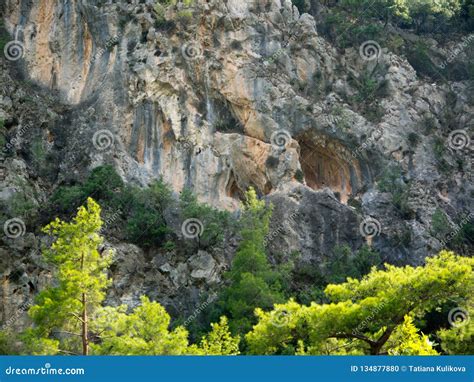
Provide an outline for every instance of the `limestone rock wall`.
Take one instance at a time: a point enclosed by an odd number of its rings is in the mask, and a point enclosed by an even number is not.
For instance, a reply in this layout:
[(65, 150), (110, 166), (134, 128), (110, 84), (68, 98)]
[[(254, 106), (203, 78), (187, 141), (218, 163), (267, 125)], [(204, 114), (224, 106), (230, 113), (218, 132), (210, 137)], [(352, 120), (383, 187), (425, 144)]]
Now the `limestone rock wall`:
[[(407, 60), (383, 48), (377, 60), (366, 61), (357, 48), (338, 50), (320, 34), (314, 17), (299, 13), (289, 0), (196, 0), (188, 10), (181, 4), (167, 9), (162, 20), (154, 9), (155, 1), (5, 0), (0, 2), (5, 29), (24, 47), (21, 61), (2, 60), (2, 86), (0, 114), (16, 132), (28, 125), (28, 119), (56, 160), (49, 174), (37, 174), (27, 154), (19, 150), (15, 157), (4, 161), (9, 173), (15, 172), (31, 186), (34, 203), (42, 203), (53, 188), (65, 181), (83, 177), (95, 166), (112, 162), (125, 181), (143, 185), (160, 176), (178, 193), (185, 187), (191, 188), (201, 200), (223, 209), (238, 210), (243, 193), (250, 185), (275, 204), (268, 247), (271, 254), (299, 252), (303, 261), (317, 262), (337, 245), (347, 244), (354, 250), (369, 241), (387, 261), (418, 264), (425, 256), (435, 254), (443, 245), (431, 232), (431, 219), (436, 209), (440, 207), (451, 221), (472, 208), (472, 172), (453, 164), (473, 151), (457, 151), (450, 147), (440, 125), (447, 107), (456, 115), (459, 128), (472, 127), (474, 110), (469, 101), (467, 82), (436, 84), (419, 76)], [(194, 259), (183, 259), (175, 254), (148, 267), (153, 255), (119, 242), (120, 253), (132, 252), (136, 265), (122, 257), (115, 270), (117, 277), (109, 301), (136, 301), (138, 295), (162, 288), (162, 293), (153, 295), (178, 311), (184, 304), (190, 309), (198, 302), (201, 285), (213, 285), (229, 265), (236, 241), (212, 254), (196, 253)], [(1, 250), (9, 259), (0, 271), (4, 277), (3, 298), (11, 302), (13, 294), (33, 295), (29, 281), (37, 288), (47, 281), (47, 273), (37, 263), (36, 252), (41, 238), (34, 238), (27, 248), (6, 240)], [(376, 100), (381, 116), (375, 121), (348, 101), (358, 92), (353, 80), (369, 71), (386, 84), (386, 94)], [(394, 207), (390, 195), (376, 187), (383, 170), (393, 164), (401, 168), (410, 184), (409, 202), (414, 213), (408, 217)], [(440, 173), (433, 148), (433, 136), (425, 134), (420, 126), (430, 116), (447, 148), (446, 161), (453, 166), (449, 173)], [(1, 198), (7, 205), (15, 190), (12, 175), (2, 183)], [(368, 218), (377, 220), (376, 235), (364, 235), (363, 224)], [(26, 111), (22, 100), (28, 95), (36, 97), (36, 112)], [(14, 283), (6, 276), (26, 270), (26, 284), (16, 277)], [(406, 137), (416, 133), (421, 140), (414, 148)], [(23, 73), (23, 82), (11, 79), (9, 73)], [(53, 94), (50, 103), (34, 94)], [(448, 103), (453, 90), (457, 96), (455, 103)]]

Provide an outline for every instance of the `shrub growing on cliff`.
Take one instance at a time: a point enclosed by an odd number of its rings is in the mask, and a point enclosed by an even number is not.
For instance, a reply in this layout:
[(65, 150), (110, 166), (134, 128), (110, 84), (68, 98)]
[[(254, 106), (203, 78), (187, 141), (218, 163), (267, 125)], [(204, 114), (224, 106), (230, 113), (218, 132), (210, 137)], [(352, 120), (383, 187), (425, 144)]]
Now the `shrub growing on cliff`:
[(188, 189), (186, 189), (181, 192), (179, 205), (181, 210), (182, 220), (191, 219), (198, 219), (202, 224), (203, 230), (198, 238), (198, 244), (200, 248), (206, 248), (213, 247), (221, 243), (224, 238), (226, 229), (233, 228), (233, 222), (229, 212), (216, 209), (204, 203), (199, 203), (196, 196)]
[(123, 181), (111, 165), (99, 166), (93, 169), (84, 183), (70, 186), (62, 186), (58, 188), (51, 198), (51, 202), (59, 212), (69, 214), (76, 210), (85, 201), (87, 197), (91, 197), (104, 203), (111, 203), (116, 197), (116, 192), (120, 192), (123, 188)]
[(134, 243), (144, 247), (159, 246), (165, 241), (166, 235), (171, 230), (167, 227), (164, 215), (164, 210), (172, 201), (171, 189), (163, 182), (160, 180), (151, 184), (148, 188), (142, 189), (135, 187), (129, 187), (125, 193), (130, 197), (124, 198), (123, 202), (129, 204), (123, 206), (124, 210), (128, 211), (126, 217), (127, 223), (126, 230), (127, 238)]
[(19, 350), (16, 345), (17, 342), (18, 344), (18, 338), (16, 338), (15, 334), (8, 330), (0, 330), (0, 355), (14, 355), (19, 354)]
[(114, 168), (110, 165), (105, 165), (94, 168), (91, 172), (82, 188), (82, 189), (85, 194), (98, 200), (107, 201), (112, 200), (116, 192), (120, 191), (123, 187), (123, 181)]
[(413, 217), (414, 213), (409, 203), (409, 185), (404, 182), (401, 168), (397, 166), (387, 166), (377, 180), (377, 186), (380, 191), (390, 193), (392, 194), (392, 202), (394, 206), (398, 211), (403, 219), (409, 219)]
[(329, 284), (343, 282), (349, 277), (360, 279), (369, 272), (375, 266), (379, 265), (381, 261), (379, 253), (366, 245), (363, 246), (353, 254), (350, 247), (346, 245), (341, 246), (336, 246), (331, 253), (327, 256), (327, 260), (322, 264), (300, 264), (293, 270), (292, 277), (294, 294), (298, 301), (302, 303), (320, 302), (327, 301), (323, 292), (325, 287)]

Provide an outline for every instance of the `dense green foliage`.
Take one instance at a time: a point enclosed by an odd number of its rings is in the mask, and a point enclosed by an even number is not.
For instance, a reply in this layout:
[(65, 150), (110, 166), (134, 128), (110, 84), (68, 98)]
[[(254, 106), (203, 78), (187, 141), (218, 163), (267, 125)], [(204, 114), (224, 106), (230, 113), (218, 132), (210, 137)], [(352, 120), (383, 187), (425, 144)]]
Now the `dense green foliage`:
[[(447, 354), (458, 355), (474, 355), (474, 320), (469, 316), (468, 321), (465, 325), (456, 326), (449, 329), (442, 329), (436, 333), (440, 341), (442, 350)], [(470, 307), (474, 306), (471, 302)]]
[(94, 168), (84, 183), (76, 185), (59, 187), (53, 195), (51, 199), (52, 207), (61, 214), (69, 214), (73, 212), (85, 201), (87, 197), (92, 197), (97, 200), (103, 202), (110, 202), (116, 197), (114, 193), (123, 189), (124, 185), (122, 180), (111, 165), (105, 165)]
[[(256, 198), (255, 191), (249, 190), (244, 207), (242, 234), (243, 239), (229, 275), (230, 285), (223, 294), (224, 306), (230, 315), (234, 331), (245, 335), (245, 345), (239, 349), (240, 338), (231, 334), (226, 316), (222, 316), (198, 342), (190, 344), (187, 330), (181, 326), (170, 329), (170, 316), (161, 305), (142, 296), (141, 304), (131, 311), (127, 306), (113, 307), (101, 307), (105, 290), (109, 282), (106, 272), (111, 260), (110, 252), (98, 250), (103, 240), (99, 234), (102, 225), (99, 206), (89, 197), (86, 207), (81, 207), (72, 222), (68, 223), (56, 219), (44, 229), (55, 238), (51, 248), (44, 251), (44, 258), (56, 269), (52, 286), (38, 294), (35, 305), (29, 310), (34, 326), (21, 335), (23, 347), (18, 347), (18, 338), (9, 331), (0, 332), (0, 352), (10, 354), (18, 352), (28, 354), (123, 354), (127, 355), (190, 354), (236, 355), (242, 350), (251, 354), (368, 354), (417, 355), (438, 354), (432, 339), (418, 330), (416, 323), (434, 310), (454, 301), (468, 315), (472, 308), (472, 297), (474, 289), (473, 269), (474, 259), (444, 251), (438, 257), (426, 259), (426, 265), (417, 267), (397, 267), (386, 264), (384, 269), (373, 269), (361, 279), (348, 277), (345, 282), (328, 285), (325, 290), (326, 302), (301, 305), (292, 299), (285, 303), (279, 303), (283, 298), (279, 283), (279, 274), (271, 269), (265, 256), (263, 241), (268, 229), (271, 207)], [(453, 328), (442, 326), (433, 339), (442, 342), (439, 350), (448, 354), (472, 354), (473, 323), (451, 322)], [(351, 273), (356, 276), (366, 273), (373, 261), (373, 252), (367, 247), (357, 256), (353, 256), (346, 246), (336, 250), (330, 273), (338, 274)], [(252, 321), (244, 314), (250, 314), (255, 307), (256, 321)]]
[(355, 16), (366, 18), (375, 18), (385, 22), (392, 22), (402, 27), (409, 28), (414, 28), (418, 32), (424, 31), (427, 28), (435, 28), (437, 23), (446, 24), (461, 20), (465, 22), (470, 17), (472, 17), (472, 5), (470, 1), (462, 0), (341, 0), (336, 6), (337, 10), (345, 11)]
[(224, 227), (233, 227), (233, 222), (229, 212), (225, 211), (220, 211), (208, 205), (198, 202), (196, 197), (189, 189), (184, 189), (180, 196), (180, 208), (183, 222), (184, 220), (198, 217), (204, 228), (200, 236), (197, 238), (199, 247), (203, 248), (207, 248), (215, 246), (222, 242), (224, 238)]
[[(102, 307), (105, 289), (110, 284), (106, 271), (112, 260), (111, 254), (106, 251), (98, 252), (103, 240), (99, 233), (103, 223), (100, 217), (100, 207), (93, 199), (88, 198), (86, 207), (80, 207), (77, 214), (69, 224), (57, 219), (45, 227), (43, 231), (55, 237), (50, 249), (43, 251), (44, 258), (55, 268), (53, 286), (39, 293), (36, 298), (36, 304), (30, 308), (29, 313), (34, 325), (22, 335), (25, 348), (23, 352), (34, 354), (109, 354), (146, 355), (169, 354), (206, 354), (225, 355), (238, 354), (239, 338), (231, 336), (225, 317), (221, 317), (219, 323), (211, 325), (212, 330), (202, 338), (201, 345), (189, 345), (188, 334), (183, 326), (170, 331), (170, 317), (161, 305), (145, 297), (141, 299), (142, 304), (127, 314), (127, 306), (113, 307)], [(10, 354), (15, 351), (10, 344), (14, 337), (10, 332), (0, 332), (0, 352)]]
[(309, 306), (303, 306), (292, 300), (284, 304), (277, 304), (273, 311), (265, 312), (261, 309), (255, 310), (260, 321), (246, 337), (251, 352), (255, 354), (383, 354), (433, 354), (432, 347), (425, 336), (418, 334), (413, 324), (413, 318), (422, 317), (428, 312), (450, 299), (456, 299), (459, 304), (466, 304), (474, 289), (473, 280), (474, 259), (456, 256), (451, 252), (442, 252), (437, 258), (427, 258), (425, 267), (397, 267), (386, 265), (386, 270), (373, 270), (361, 280), (349, 279), (345, 283), (328, 285), (325, 292), (331, 303), (321, 305), (313, 303)]
[(70, 224), (57, 219), (44, 228), (44, 232), (53, 236), (55, 240), (50, 249), (44, 252), (45, 260), (51, 264), (56, 269), (55, 274), (56, 282), (54, 286), (41, 292), (36, 298), (37, 304), (30, 309), (29, 313), (35, 325), (26, 335), (26, 339), (34, 353), (41, 354), (46, 350), (55, 353), (59, 352), (77, 354), (88, 354), (89, 344), (89, 318), (100, 306), (105, 296), (105, 289), (109, 283), (105, 270), (111, 262), (111, 256), (107, 252), (99, 253), (98, 248), (104, 239), (98, 234), (102, 225), (100, 214), (100, 206), (90, 197), (87, 202), (87, 208), (80, 207), (76, 216)]
[(240, 232), (242, 239), (233, 260), (231, 269), (227, 276), (230, 284), (222, 293), (220, 304), (222, 311), (230, 318), (230, 326), (233, 332), (242, 334), (248, 331), (254, 322), (253, 311), (257, 307), (268, 309), (272, 307), (274, 303), (283, 301), (280, 274), (271, 268), (266, 255), (264, 241), (269, 229), (269, 224), (272, 211), (272, 207), (266, 205), (264, 200), (258, 200), (255, 190), (251, 188), (246, 194), (246, 200), (242, 207), (241, 228)]
[[(405, 56), (420, 76), (427, 77), (433, 80), (443, 82), (447, 80), (455, 81), (474, 79), (474, 73), (472, 61), (474, 50), (470, 44), (465, 42), (467, 35), (474, 30), (474, 6), (472, 0), (343, 0), (336, 2), (326, 3), (327, 7), (321, 11), (318, 7), (308, 10), (319, 17), (318, 30), (331, 40), (333, 44), (341, 48), (351, 48), (359, 49), (362, 43), (371, 40), (375, 40), (381, 48)], [(435, 49), (418, 38), (409, 38), (407, 34), (398, 32), (399, 29), (405, 29), (417, 35), (428, 34), (442, 44), (448, 42), (456, 41), (458, 46), (447, 48), (448, 54), (444, 55), (439, 49)], [(468, 59), (461, 59), (462, 55), (450, 59), (449, 54), (455, 51), (462, 51)]]
[(381, 264), (380, 254), (366, 245), (354, 252), (346, 245), (341, 246), (336, 246), (331, 253), (329, 253), (326, 260), (320, 264), (315, 265), (302, 263), (297, 265), (294, 269), (291, 275), (291, 279), (294, 280), (291, 290), (292, 294), (299, 303), (308, 304), (313, 301), (318, 302), (323, 302), (328, 301), (323, 291), (327, 285), (333, 283), (339, 283), (345, 281), (347, 277), (360, 278), (369, 273), (372, 267)]
[(121, 194), (117, 196), (120, 200), (119, 207), (124, 214), (126, 221), (126, 236), (128, 240), (144, 247), (159, 246), (166, 240), (166, 234), (170, 232), (166, 224), (164, 213), (165, 209), (171, 201), (171, 190), (162, 181), (156, 181), (147, 188), (143, 189), (139, 189), (134, 187), (127, 187)]
[[(51, 248), (43, 250), (44, 259), (54, 268), (52, 286), (40, 292), (29, 312), (34, 325), (19, 336), (7, 330), (0, 331), (0, 354), (103, 354), (124, 355), (192, 354), (196, 355), (279, 354), (383, 354), (395, 355), (472, 354), (473, 325), (469, 321), (457, 323), (443, 319), (430, 327), (426, 322), (434, 312), (454, 306), (467, 314), (472, 311), (472, 297), (474, 290), (473, 259), (445, 251), (436, 257), (427, 259), (424, 267), (397, 267), (386, 264), (379, 269), (379, 255), (369, 247), (364, 247), (353, 253), (348, 246), (337, 246), (320, 267), (308, 270), (304, 283), (316, 286), (314, 291), (297, 291), (288, 280), (300, 277), (304, 273), (297, 267), (292, 271), (284, 267), (271, 265), (266, 255), (265, 238), (268, 233), (272, 206), (258, 199), (254, 190), (250, 189), (243, 204), (240, 225), (241, 240), (230, 270), (226, 276), (227, 284), (209, 315), (215, 320), (190, 341), (188, 330), (179, 324), (171, 325), (171, 318), (161, 305), (143, 296), (140, 305), (133, 308), (102, 306), (109, 280), (106, 273), (112, 258), (110, 251), (102, 250), (102, 233), (101, 207), (89, 197), (86, 206), (79, 208), (76, 216), (69, 223), (56, 219), (43, 229), (54, 238)], [(200, 205), (191, 194), (185, 192), (179, 203), (181, 214), (186, 217), (198, 214), (212, 227), (211, 232), (217, 230), (218, 218), (209, 207)], [(141, 202), (161, 213), (159, 201), (171, 200), (169, 190), (160, 183), (145, 189), (147, 198)], [(119, 182), (114, 182), (118, 192), (100, 195), (125, 209), (118, 195), (125, 196), (126, 188)], [(88, 183), (93, 191), (104, 175), (99, 169)], [(390, 187), (398, 180), (398, 176), (389, 174), (379, 187)], [(125, 212), (136, 211), (135, 206)]]
[(57, 213), (61, 216), (69, 216), (89, 197), (93, 197), (100, 202), (104, 209), (118, 215), (116, 226), (125, 239), (144, 248), (166, 246), (174, 247), (172, 243), (175, 238), (165, 219), (165, 210), (175, 208), (179, 209), (182, 221), (191, 218), (198, 218), (203, 224), (204, 229), (197, 242), (199, 248), (205, 248), (217, 245), (223, 240), (225, 231), (234, 225), (230, 215), (227, 211), (220, 211), (205, 204), (198, 202), (196, 197), (188, 190), (183, 191), (178, 202), (173, 198), (171, 188), (161, 180), (155, 180), (147, 187), (143, 188), (131, 185), (125, 185), (120, 177), (112, 166), (106, 165), (95, 168), (83, 183), (59, 187), (51, 198), (51, 204), (48, 208), (49, 216), (53, 213)]

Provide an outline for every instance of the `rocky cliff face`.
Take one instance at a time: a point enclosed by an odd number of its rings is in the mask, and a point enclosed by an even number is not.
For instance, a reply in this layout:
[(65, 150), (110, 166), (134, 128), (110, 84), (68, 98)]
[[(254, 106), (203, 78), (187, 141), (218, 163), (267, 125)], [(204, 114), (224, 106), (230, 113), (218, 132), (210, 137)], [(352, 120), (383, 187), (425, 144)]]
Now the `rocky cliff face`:
[[(270, 254), (300, 252), (302, 261), (317, 263), (327, 257), (335, 246), (346, 244), (356, 251), (366, 241), (380, 251), (384, 259), (399, 263), (417, 263), (442, 248), (442, 238), (435, 236), (430, 223), (437, 208), (453, 224), (472, 209), (472, 151), (468, 143), (474, 114), (467, 81), (435, 83), (419, 75), (406, 59), (372, 43), (344, 50), (337, 49), (320, 34), (315, 17), (299, 13), (290, 0), (228, 1), (198, 0), (189, 7), (180, 4), (166, 8), (162, 16), (157, 13), (154, 1), (100, 1), (6, 0), (0, 2), (5, 31), (19, 44), (21, 58), (2, 57), (0, 113), (10, 136), (18, 138), (2, 163), (6, 175), (2, 181), (1, 199), (6, 211), (20, 184), (30, 203), (42, 204), (57, 185), (84, 177), (93, 168), (103, 163), (113, 164), (125, 181), (145, 185), (152, 179), (162, 177), (177, 193), (189, 186), (201, 200), (222, 209), (237, 210), (243, 194), (250, 185), (276, 205), (268, 242)], [(171, 253), (164, 258), (124, 243), (114, 243), (119, 252), (110, 302), (134, 302), (144, 292), (178, 310), (195, 308), (202, 291), (217, 284), (235, 249), (235, 240), (212, 253), (198, 252), (189, 259)], [(27, 222), (24, 236), (3, 238), (0, 273), (3, 277), (3, 317), (10, 317), (23, 301), (48, 282), (48, 272), (37, 255), (41, 238), (32, 234)], [(394, 202), (389, 190), (377, 186), (387, 168), (399, 168), (402, 176), (395, 180), (404, 186), (403, 204)], [(358, 100), (367, 72), (380, 87), (378, 94)], [(432, 149), (435, 138), (445, 147), (444, 161), (450, 171), (440, 171), (438, 152)], [(32, 154), (38, 141), (49, 158), (47, 171)], [(448, 110), (456, 127), (449, 132), (443, 124)], [(432, 120), (434, 133), (426, 134), (423, 125)], [(27, 218), (6, 214), (5, 219)], [(444, 49), (429, 40), (441, 53)]]

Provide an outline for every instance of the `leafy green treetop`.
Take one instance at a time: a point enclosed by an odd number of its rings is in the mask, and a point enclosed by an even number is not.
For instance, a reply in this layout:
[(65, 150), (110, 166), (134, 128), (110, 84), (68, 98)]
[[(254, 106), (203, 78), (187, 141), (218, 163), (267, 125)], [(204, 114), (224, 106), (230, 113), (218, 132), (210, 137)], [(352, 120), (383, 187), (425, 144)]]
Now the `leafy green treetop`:
[(220, 319), (219, 323), (215, 323), (211, 324), (212, 331), (202, 338), (201, 344), (202, 354), (207, 355), (239, 355), (239, 347), (240, 337), (233, 337), (230, 332), (228, 326), (228, 320), (224, 315)]
[(246, 200), (242, 207), (241, 232), (242, 239), (233, 261), (231, 270), (227, 275), (231, 284), (224, 290), (220, 304), (224, 313), (230, 317), (230, 325), (232, 332), (242, 334), (249, 330), (254, 322), (252, 315), (255, 308), (270, 309), (275, 302), (283, 302), (283, 297), (278, 273), (272, 270), (266, 256), (264, 241), (269, 229), (269, 224), (272, 211), (272, 207), (266, 205), (264, 200), (258, 200), (255, 190), (250, 188), (246, 195)]
[(331, 303), (322, 305), (313, 303), (309, 306), (302, 306), (291, 300), (285, 304), (277, 304), (272, 312), (265, 312), (260, 309), (255, 310), (260, 322), (245, 336), (252, 354), (281, 354), (293, 349), (299, 354), (339, 354), (343, 352), (353, 351), (360, 354), (385, 354), (389, 353), (412, 354), (426, 354), (431, 352), (424, 336), (415, 338), (411, 318), (422, 318), (424, 314), (450, 299), (456, 299), (461, 305), (473, 292), (473, 271), (474, 259), (457, 256), (451, 252), (442, 251), (438, 257), (427, 258), (425, 267), (397, 267), (385, 264), (386, 270), (373, 270), (361, 280), (349, 279), (343, 284), (328, 285), (325, 292)]
[(238, 355), (239, 338), (231, 336), (225, 317), (221, 317), (220, 322), (211, 325), (212, 331), (203, 337), (200, 345), (188, 345), (188, 333), (184, 327), (180, 326), (173, 330), (169, 330), (170, 322), (170, 317), (164, 308), (157, 302), (152, 302), (146, 297), (142, 296), (141, 300), (142, 304), (134, 309), (130, 314), (126, 314), (127, 306), (122, 306), (118, 308), (106, 307), (99, 313), (95, 325), (95, 330), (102, 333), (102, 341), (92, 345), (94, 354), (105, 355), (183, 355), (187, 354), (200, 355)]
[(97, 329), (103, 331), (103, 339), (98, 345), (93, 345), (94, 353), (105, 355), (173, 355), (186, 354), (188, 346), (187, 332), (184, 327), (179, 327), (172, 331), (168, 330), (170, 323), (170, 318), (165, 309), (158, 302), (152, 302), (146, 297), (142, 296), (141, 299), (142, 304), (134, 309), (132, 313), (126, 314), (126, 305), (117, 309), (110, 307), (105, 308), (100, 314), (97, 321)]
[(68, 223), (57, 219), (45, 227), (43, 231), (53, 236), (55, 240), (49, 249), (43, 253), (45, 260), (55, 267), (54, 277), (57, 281), (53, 286), (39, 293), (36, 299), (37, 304), (30, 308), (29, 312), (35, 327), (27, 333), (27, 340), (30, 344), (32, 352), (41, 354), (57, 352), (88, 355), (90, 345), (89, 318), (100, 306), (105, 296), (104, 291), (109, 282), (105, 272), (111, 261), (111, 254), (106, 252), (100, 253), (98, 249), (104, 240), (99, 234), (102, 224), (100, 216), (100, 207), (93, 199), (88, 198), (86, 207), (80, 207), (72, 222)]

